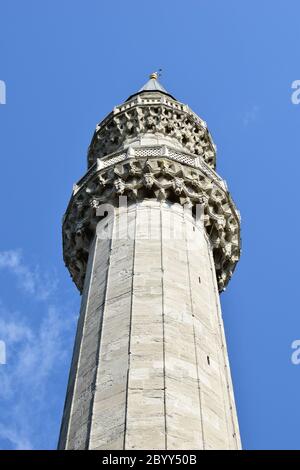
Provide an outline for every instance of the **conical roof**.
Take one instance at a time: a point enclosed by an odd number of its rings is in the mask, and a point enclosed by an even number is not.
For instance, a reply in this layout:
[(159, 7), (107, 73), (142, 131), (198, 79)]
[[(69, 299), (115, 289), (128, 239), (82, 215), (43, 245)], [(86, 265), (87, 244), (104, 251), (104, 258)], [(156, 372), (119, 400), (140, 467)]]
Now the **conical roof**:
[(163, 86), (158, 80), (158, 74), (159, 73), (155, 72), (149, 76), (149, 79), (141, 89), (136, 93), (135, 93), (128, 98), (127, 101), (133, 97), (141, 93), (148, 92), (146, 93), (153, 92), (159, 92), (169, 96), (174, 99), (175, 99), (171, 94), (167, 92), (167, 91)]

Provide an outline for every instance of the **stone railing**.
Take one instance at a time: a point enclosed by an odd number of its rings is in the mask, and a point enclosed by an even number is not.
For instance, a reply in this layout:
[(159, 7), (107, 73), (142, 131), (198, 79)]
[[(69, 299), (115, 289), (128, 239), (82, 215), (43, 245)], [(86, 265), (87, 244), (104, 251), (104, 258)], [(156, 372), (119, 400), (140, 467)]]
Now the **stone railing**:
[(146, 146), (144, 147), (129, 147), (124, 151), (119, 152), (108, 155), (99, 159), (89, 168), (87, 172), (73, 187), (73, 194), (75, 194), (81, 187), (94, 173), (100, 169), (106, 168), (129, 158), (136, 158), (147, 157), (149, 158), (163, 156), (180, 163), (201, 169), (205, 174), (217, 182), (225, 189), (227, 189), (226, 182), (210, 167), (200, 158), (185, 152), (181, 152), (176, 149), (169, 146), (160, 146), (152, 147)]

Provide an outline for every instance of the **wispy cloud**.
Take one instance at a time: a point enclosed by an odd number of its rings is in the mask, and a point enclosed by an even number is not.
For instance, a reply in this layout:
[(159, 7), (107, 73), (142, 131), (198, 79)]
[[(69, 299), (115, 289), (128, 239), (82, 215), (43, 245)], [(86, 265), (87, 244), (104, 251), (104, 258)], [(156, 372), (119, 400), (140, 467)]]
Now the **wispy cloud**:
[[(0, 326), (1, 336), (7, 340), (5, 341), (12, 344), (17, 343), (25, 339), (30, 340), (32, 337), (32, 333), (31, 329), (27, 326), (16, 322), (11, 320), (5, 321), (4, 322), (4, 318), (0, 318)], [(2, 305), (0, 308), (0, 313), (2, 316), (4, 307)]]
[(42, 273), (38, 265), (33, 268), (24, 263), (21, 250), (16, 250), (0, 251), (0, 269), (8, 269), (16, 278), (18, 287), (22, 289), (24, 292), (33, 296), (38, 300), (47, 300), (57, 287), (57, 279), (47, 273)]
[(10, 443), (14, 449), (30, 449), (35, 447), (35, 435), (43, 424), (43, 433), (55, 433), (51, 427), (51, 422), (45, 423), (44, 415), (50, 414), (51, 404), (56, 397), (51, 397), (52, 387), (51, 382), (56, 380), (57, 373), (65, 363), (70, 351), (71, 333), (73, 332), (75, 319), (74, 315), (68, 316), (65, 311), (60, 311), (57, 306), (50, 305), (39, 324), (32, 326), (22, 318), (18, 313), (10, 312), (2, 306), (0, 310), (1, 319), (0, 324), (0, 336), (5, 339), (8, 352), (7, 365), (0, 367), (0, 400), (8, 406), (2, 410), (0, 421), (0, 437)]
[(19, 430), (15, 427), (17, 426), (8, 428), (7, 426), (3, 426), (0, 422), (0, 438), (8, 440), (11, 443), (14, 450), (32, 450), (33, 446), (27, 436), (22, 434), (22, 431)]
[[(19, 380), (24, 380), (31, 386), (31, 390), (39, 390), (38, 399), (44, 398), (44, 391), (47, 378), (55, 367), (55, 364), (59, 362), (64, 358), (66, 353), (63, 334), (70, 329), (70, 317), (61, 315), (57, 307), (50, 305), (37, 331), (31, 329), (30, 333), (23, 337), (22, 345), (18, 350), (19, 358), (15, 372)], [(24, 327), (24, 332), (27, 330)]]
[[(0, 301), (0, 339), (6, 343), (6, 364), (0, 366), (0, 400), (1, 404), (0, 423), (0, 448), (22, 449), (50, 448), (55, 445), (59, 427), (60, 411), (63, 402), (65, 390), (65, 382), (77, 316), (78, 305), (75, 306), (74, 297), (67, 298), (67, 293), (62, 289), (57, 289), (59, 279), (44, 272), (38, 265), (32, 268), (25, 263), (21, 250), (10, 250), (0, 252), (0, 269), (7, 270), (12, 273), (16, 281), (15, 285), (24, 296), (23, 301), (21, 296), (20, 309), (13, 309), (6, 306)], [(27, 309), (26, 297), (31, 296), (30, 308)], [(63, 297), (59, 295), (63, 291)]]

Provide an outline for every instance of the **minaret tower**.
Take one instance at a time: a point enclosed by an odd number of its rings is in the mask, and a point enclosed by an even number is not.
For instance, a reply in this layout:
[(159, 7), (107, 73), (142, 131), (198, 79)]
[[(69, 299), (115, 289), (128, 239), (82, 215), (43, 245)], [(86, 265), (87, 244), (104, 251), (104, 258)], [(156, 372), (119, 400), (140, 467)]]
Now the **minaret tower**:
[(216, 148), (205, 123), (187, 105), (180, 103), (159, 84), (157, 73), (153, 73), (143, 88), (114, 109), (96, 128), (88, 153), (88, 171), (75, 185), (63, 222), (63, 242), (64, 260), (76, 285), (83, 295), (59, 440), (59, 449), (240, 449), (241, 445), (219, 298), (219, 294), (230, 280), (240, 253), (240, 218), (223, 179), (215, 172)]

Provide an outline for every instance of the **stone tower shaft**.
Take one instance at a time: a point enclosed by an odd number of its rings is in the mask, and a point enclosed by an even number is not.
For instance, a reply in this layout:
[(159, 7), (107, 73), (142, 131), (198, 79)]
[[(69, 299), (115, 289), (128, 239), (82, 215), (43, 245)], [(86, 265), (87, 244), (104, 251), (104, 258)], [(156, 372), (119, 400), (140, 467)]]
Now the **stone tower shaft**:
[(97, 127), (88, 151), (88, 172), (74, 187), (72, 196), (63, 221), (63, 237), (64, 259), (74, 281), (82, 294), (82, 300), (58, 448), (67, 449), (240, 449), (240, 438), (218, 292), (223, 290), (231, 277), (240, 254), (240, 225), (239, 214), (228, 192), (226, 184), (215, 172), (216, 150), (205, 122), (167, 92), (153, 73), (146, 85), (106, 117)]

